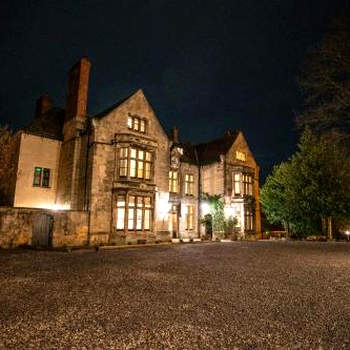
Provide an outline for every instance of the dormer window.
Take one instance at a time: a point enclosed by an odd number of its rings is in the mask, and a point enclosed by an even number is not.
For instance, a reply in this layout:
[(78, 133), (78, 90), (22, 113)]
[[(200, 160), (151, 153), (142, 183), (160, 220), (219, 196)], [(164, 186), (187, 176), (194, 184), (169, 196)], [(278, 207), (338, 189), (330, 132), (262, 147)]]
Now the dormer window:
[(142, 133), (146, 133), (146, 120), (136, 116), (128, 116), (128, 120), (127, 122), (128, 128), (134, 131), (140, 132)]

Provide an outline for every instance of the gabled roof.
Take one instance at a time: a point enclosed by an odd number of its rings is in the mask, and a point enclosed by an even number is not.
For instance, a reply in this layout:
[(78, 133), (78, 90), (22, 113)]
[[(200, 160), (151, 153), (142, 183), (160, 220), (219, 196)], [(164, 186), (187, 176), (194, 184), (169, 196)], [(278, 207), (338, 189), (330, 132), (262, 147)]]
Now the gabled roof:
[(199, 163), (203, 165), (218, 161), (220, 161), (220, 155), (228, 152), (232, 145), (235, 141), (239, 133), (239, 130), (228, 130), (223, 137), (212, 141), (194, 146), (197, 152), (199, 160)]
[(129, 94), (125, 97), (121, 99), (111, 106), (99, 113), (92, 117), (95, 118), (100, 119), (107, 115), (116, 108), (123, 104), (125, 102), (130, 98), (137, 93), (138, 90), (137, 90)]
[(220, 161), (220, 154), (226, 154), (229, 150), (239, 134), (239, 130), (228, 130), (223, 137), (212, 141), (196, 145), (192, 145), (189, 143), (177, 143), (183, 150), (183, 154), (181, 160), (184, 162), (201, 165), (209, 164), (215, 162)]
[(58, 140), (63, 140), (63, 127), (65, 111), (63, 109), (54, 107), (45, 113), (31, 121), (30, 124), (20, 129), (26, 133), (42, 137)]

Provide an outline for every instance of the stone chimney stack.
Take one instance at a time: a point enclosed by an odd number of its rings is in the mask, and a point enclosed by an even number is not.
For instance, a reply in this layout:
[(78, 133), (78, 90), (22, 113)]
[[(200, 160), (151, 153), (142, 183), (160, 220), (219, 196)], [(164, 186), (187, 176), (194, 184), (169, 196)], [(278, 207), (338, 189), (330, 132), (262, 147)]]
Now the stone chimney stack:
[(46, 94), (44, 94), (37, 99), (36, 103), (35, 118), (38, 118), (49, 110), (53, 107), (53, 102), (50, 96)]
[(80, 121), (84, 121), (87, 115), (87, 107), (88, 89), (89, 79), (91, 64), (87, 57), (82, 57), (70, 70), (68, 74), (68, 89), (66, 103), (66, 109), (65, 122), (75, 118)]
[(174, 143), (178, 143), (179, 141), (179, 131), (177, 127), (175, 126), (172, 130), (172, 139)]

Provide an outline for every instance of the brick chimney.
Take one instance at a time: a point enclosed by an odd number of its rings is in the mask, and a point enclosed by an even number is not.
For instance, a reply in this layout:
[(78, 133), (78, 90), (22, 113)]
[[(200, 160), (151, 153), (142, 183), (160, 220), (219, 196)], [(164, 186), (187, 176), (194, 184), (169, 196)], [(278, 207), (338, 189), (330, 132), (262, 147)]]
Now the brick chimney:
[(35, 118), (38, 118), (49, 110), (53, 107), (53, 102), (50, 96), (46, 94), (44, 94), (37, 99), (36, 103)]
[(85, 120), (87, 113), (87, 105), (88, 91), (89, 77), (91, 65), (90, 60), (86, 57), (82, 57), (70, 70), (68, 74), (68, 89), (66, 103), (66, 110), (65, 121), (68, 121), (74, 118), (78, 119), (82, 121)]
[(172, 139), (174, 143), (178, 143), (179, 141), (179, 131), (177, 127), (175, 125), (174, 128), (172, 130)]

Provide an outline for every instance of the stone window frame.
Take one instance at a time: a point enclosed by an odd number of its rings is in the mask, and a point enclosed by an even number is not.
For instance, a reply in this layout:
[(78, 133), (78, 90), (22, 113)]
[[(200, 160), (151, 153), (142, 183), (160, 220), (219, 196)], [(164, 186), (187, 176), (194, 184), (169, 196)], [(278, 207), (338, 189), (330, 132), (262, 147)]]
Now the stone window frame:
[(136, 116), (129, 114), (127, 118), (127, 123), (128, 129), (133, 131), (143, 133), (141, 134), (146, 134), (147, 132), (148, 126), (148, 122), (146, 118), (141, 118), (143, 117)]
[[(34, 168), (33, 181), (33, 186), (35, 187), (50, 188), (51, 174), (51, 169), (49, 168), (47, 168), (35, 166)], [(39, 170), (40, 168), (40, 174), (38, 178), (37, 174), (37, 170)]]
[(187, 196), (194, 196), (194, 174), (189, 172), (186, 172), (184, 178), (184, 194)]
[[(115, 221), (114, 226), (117, 231), (121, 232), (143, 234), (141, 233), (153, 232), (154, 216), (154, 195), (151, 193), (145, 193), (123, 192), (116, 195), (115, 215)], [(147, 221), (145, 221), (146, 213), (148, 213), (148, 226), (149, 227), (145, 226)], [(141, 211), (141, 226), (142, 227), (138, 226), (139, 220), (139, 215)], [(123, 220), (118, 222), (120, 214)], [(132, 218), (129, 217), (130, 213), (132, 213)], [(132, 228), (130, 228), (130, 223), (132, 223)], [(122, 225), (119, 224), (122, 222)]]
[[(154, 177), (154, 171), (155, 151), (143, 146), (131, 144), (127, 144), (117, 147), (117, 152), (118, 164), (117, 169), (118, 173), (118, 178), (121, 179), (136, 181), (134, 180), (152, 182)], [(131, 167), (132, 161), (135, 165), (135, 176), (131, 176)], [(135, 156), (132, 156), (132, 149), (136, 150)], [(142, 176), (139, 176), (141, 167), (142, 162)], [(139, 156), (142, 151), (143, 156), (142, 159)]]

